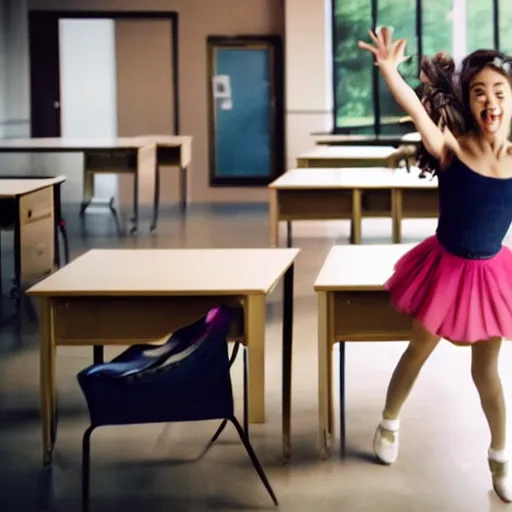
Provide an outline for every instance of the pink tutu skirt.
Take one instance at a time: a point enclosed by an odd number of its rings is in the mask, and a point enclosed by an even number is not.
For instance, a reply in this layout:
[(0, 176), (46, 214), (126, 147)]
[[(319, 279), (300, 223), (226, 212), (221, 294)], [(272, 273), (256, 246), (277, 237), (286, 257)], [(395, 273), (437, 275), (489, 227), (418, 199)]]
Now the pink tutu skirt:
[(437, 240), (436, 236), (432, 236), (416, 246), (399, 259), (395, 266), (394, 273), (385, 285), (390, 294), (392, 304), (398, 311), (406, 314), (417, 320), (429, 331), (455, 343), (472, 343), (496, 337), (512, 338), (512, 251), (505, 247), (494, 257), (487, 259), (465, 259), (446, 251)]

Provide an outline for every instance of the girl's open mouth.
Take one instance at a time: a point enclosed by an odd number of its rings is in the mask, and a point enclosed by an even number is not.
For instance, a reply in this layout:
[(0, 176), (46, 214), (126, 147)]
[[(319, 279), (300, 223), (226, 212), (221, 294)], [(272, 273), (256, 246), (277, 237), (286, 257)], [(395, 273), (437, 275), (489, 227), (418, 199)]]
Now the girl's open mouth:
[(493, 108), (491, 109), (486, 109), (481, 112), (481, 118), (484, 130), (491, 132), (495, 132), (500, 126), (501, 116), (501, 108)]

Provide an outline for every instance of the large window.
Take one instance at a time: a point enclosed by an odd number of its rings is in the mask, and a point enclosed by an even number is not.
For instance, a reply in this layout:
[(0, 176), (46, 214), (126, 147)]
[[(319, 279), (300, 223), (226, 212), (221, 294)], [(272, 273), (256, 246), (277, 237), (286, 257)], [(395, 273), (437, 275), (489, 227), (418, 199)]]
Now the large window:
[(508, 0), (501, 0), (499, 5), (499, 9), (498, 13), (499, 21), (498, 25), (499, 27), (499, 44), (501, 49), (507, 53), (512, 54), (512, 1)]
[(335, 131), (339, 133), (399, 133), (410, 129), (404, 121), (404, 114), (391, 96), (369, 54), (358, 49), (357, 44), (358, 39), (368, 40), (368, 29), (379, 26), (393, 25), (396, 35), (408, 40), (407, 53), (411, 58), (401, 66), (401, 73), (412, 88), (419, 86), (418, 75), (421, 55), (431, 55), (439, 51), (446, 51), (459, 60), (468, 53), (479, 48), (492, 48), (498, 45), (501, 50), (512, 53), (512, 0), (333, 0), (334, 28), (333, 35), (335, 106)]

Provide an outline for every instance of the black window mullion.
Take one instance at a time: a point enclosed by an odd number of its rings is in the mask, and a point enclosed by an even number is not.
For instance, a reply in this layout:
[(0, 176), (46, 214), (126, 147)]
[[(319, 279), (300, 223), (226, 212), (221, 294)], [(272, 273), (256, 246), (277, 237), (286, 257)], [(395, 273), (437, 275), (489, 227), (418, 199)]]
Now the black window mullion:
[[(377, 135), (381, 133), (381, 110), (380, 106), (379, 83), (379, 70), (377, 66), (372, 66), (372, 98), (373, 102), (374, 122), (374, 130)], [(371, 10), (372, 30), (375, 31), (377, 26), (378, 10), (378, 0), (371, 0)]]
[(338, 133), (337, 113), (339, 108), (337, 94), (337, 74), (338, 72), (336, 64), (337, 39), (336, 34), (336, 4), (335, 0), (331, 0), (331, 30), (332, 72), (333, 101), (333, 120), (332, 133)]
[(499, 0), (493, 0), (493, 25), (494, 45), (495, 49), (500, 49), (500, 32), (499, 27), (500, 29), (499, 16)]
[(423, 56), (423, 50), (422, 31), (423, 19), (422, 14), (423, 4), (422, 0), (416, 0), (416, 28), (417, 50), (417, 56), (418, 60), (417, 65), (417, 72), (419, 77), (421, 69), (421, 63)]

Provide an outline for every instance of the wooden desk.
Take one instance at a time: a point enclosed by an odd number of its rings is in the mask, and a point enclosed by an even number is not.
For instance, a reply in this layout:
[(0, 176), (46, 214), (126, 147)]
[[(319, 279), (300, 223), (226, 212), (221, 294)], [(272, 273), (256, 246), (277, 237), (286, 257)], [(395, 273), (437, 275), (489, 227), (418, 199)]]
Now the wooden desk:
[(302, 168), (308, 167), (313, 168), (343, 168), (398, 167), (399, 163), (405, 156), (402, 151), (391, 146), (317, 146), (317, 147), (301, 155), (297, 159), (297, 167)]
[(64, 175), (55, 178), (41, 179), (0, 179), (0, 229), (14, 229), (15, 280), (16, 302), (16, 308), (19, 313), (23, 295), (23, 290), (35, 281), (51, 273), (54, 269), (56, 258), (55, 250), (58, 246), (55, 225), (55, 215), (54, 188), (65, 181)]
[(283, 324), (283, 451), (286, 458), (290, 452), (291, 370), (293, 298), (293, 268), (298, 249), (239, 249), (157, 250), (91, 250), (30, 289), (27, 293), (41, 298), (40, 357), (44, 463), (50, 464), (55, 440), (55, 362), (57, 346), (127, 345), (154, 341), (195, 320), (212, 307), (221, 303), (236, 303), (243, 307), (243, 326), (233, 335), (245, 344), (248, 350), (249, 382), (249, 422), (260, 423), (265, 421), (264, 369), (265, 355), (265, 303), (267, 297), (284, 275)]
[(404, 135), (357, 135), (327, 134), (313, 136), (316, 145), (332, 146), (389, 146), (398, 147), (404, 143), (417, 146), (421, 141), (421, 137), (418, 132), (414, 132)]
[(402, 169), (376, 168), (363, 169), (357, 168), (327, 169), (311, 169), (303, 168), (288, 171), (269, 185), (270, 195), (269, 201), (271, 246), (279, 246), (279, 221), (287, 221), (287, 246), (292, 247), (292, 233), (291, 222), (302, 220), (328, 220), (351, 219), (351, 243), (361, 244), (362, 217), (392, 217), (392, 238), (394, 243), (401, 243), (401, 221), (406, 218), (423, 218), (438, 217), (438, 201), (437, 180), (423, 179), (419, 178), (420, 169), (412, 168), (410, 173)]
[[(142, 188), (154, 191), (153, 210), (150, 231), (156, 230), (159, 208), (161, 166), (174, 166), (180, 168), (180, 211), (185, 212), (187, 201), (187, 169), (191, 159), (191, 150), (192, 138), (187, 136), (167, 136), (149, 135), (140, 137), (108, 138), (97, 139), (91, 138), (78, 139), (70, 138), (37, 138), (0, 140), (0, 153), (83, 153), (83, 196), (81, 208), (82, 216), (94, 198), (94, 174), (130, 174), (134, 176), (134, 209), (131, 232), (135, 233), (138, 229), (139, 211), (139, 198)], [(109, 198), (106, 203), (115, 216), (114, 198)]]
[(332, 356), (333, 346), (337, 341), (340, 345), (340, 432), (341, 454), (345, 449), (345, 347), (346, 342), (366, 342), (401, 341), (409, 339), (412, 325), (410, 318), (396, 312), (390, 304), (388, 295), (383, 286), (392, 273), (395, 262), (414, 245), (380, 245), (378, 246), (336, 246), (332, 248), (318, 276), (314, 286), (318, 299), (318, 367), (319, 401), (319, 435), (321, 456), (325, 458), (329, 455), (334, 427)]

